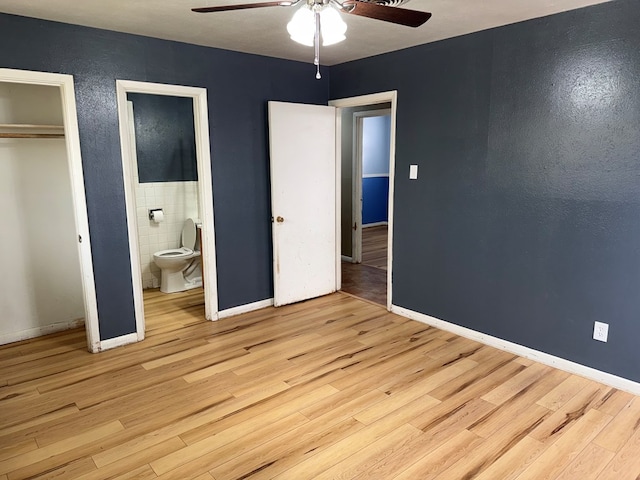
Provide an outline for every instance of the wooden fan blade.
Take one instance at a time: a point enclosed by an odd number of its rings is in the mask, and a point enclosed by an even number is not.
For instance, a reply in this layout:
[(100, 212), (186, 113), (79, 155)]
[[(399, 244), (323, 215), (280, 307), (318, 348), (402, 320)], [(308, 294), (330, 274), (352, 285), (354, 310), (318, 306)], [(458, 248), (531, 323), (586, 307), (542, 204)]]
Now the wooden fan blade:
[(341, 12), (380, 20), (411, 27), (418, 27), (425, 23), (432, 15), (431, 13), (388, 6), (380, 5), (374, 3), (364, 2), (356, 0), (345, 0)]
[(240, 4), (223, 6), (209, 7), (193, 8), (192, 11), (199, 13), (205, 13), (236, 10), (256, 8), (276, 6), (290, 6), (294, 3), (291, 1), (271, 1), (267, 2), (263, 2), (247, 4)]

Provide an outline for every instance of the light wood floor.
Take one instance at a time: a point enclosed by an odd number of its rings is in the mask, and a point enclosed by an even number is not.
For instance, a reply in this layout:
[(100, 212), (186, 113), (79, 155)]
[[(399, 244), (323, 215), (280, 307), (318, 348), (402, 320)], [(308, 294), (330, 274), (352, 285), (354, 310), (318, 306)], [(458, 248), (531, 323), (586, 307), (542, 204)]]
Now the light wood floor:
[(357, 264), (342, 261), (342, 270), (341, 291), (348, 293), (362, 299), (370, 301), (386, 307), (387, 303), (387, 277), (386, 270), (381, 269), (362, 264)]
[(640, 474), (640, 398), (387, 313), (383, 308), (340, 293), (278, 309), (270, 308), (217, 322), (201, 322), (203, 308), (195, 292), (180, 296), (152, 296), (147, 305), (148, 338), (144, 342), (93, 355), (85, 351), (84, 331), (75, 330), (0, 348), (0, 479), (236, 479), (340, 479), (636, 480)]
[(362, 231), (362, 264), (386, 270), (387, 268), (387, 252), (388, 228), (385, 224), (379, 226), (363, 228)]
[(387, 305), (387, 225), (381, 226), (364, 228), (362, 235), (363, 244), (362, 263), (358, 264), (342, 261), (342, 291), (384, 306)]

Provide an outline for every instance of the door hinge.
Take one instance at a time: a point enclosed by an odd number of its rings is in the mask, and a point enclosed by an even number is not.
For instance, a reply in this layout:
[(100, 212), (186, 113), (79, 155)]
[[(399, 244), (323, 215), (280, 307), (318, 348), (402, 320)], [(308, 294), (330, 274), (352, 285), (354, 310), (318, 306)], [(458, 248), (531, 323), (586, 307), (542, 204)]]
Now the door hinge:
[(354, 222), (354, 224), (353, 229), (356, 230), (357, 230), (357, 222)]

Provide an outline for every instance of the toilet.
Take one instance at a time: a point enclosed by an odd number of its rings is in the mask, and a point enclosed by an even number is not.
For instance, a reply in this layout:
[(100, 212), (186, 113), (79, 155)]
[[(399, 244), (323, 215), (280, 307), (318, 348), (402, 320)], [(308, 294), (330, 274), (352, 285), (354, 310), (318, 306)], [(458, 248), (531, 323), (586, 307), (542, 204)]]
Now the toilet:
[(155, 252), (153, 256), (155, 264), (161, 269), (161, 284), (160, 291), (164, 293), (171, 293), (183, 291), (202, 286), (201, 255), (196, 222), (189, 217), (184, 224), (181, 237), (181, 244), (180, 248), (164, 250)]

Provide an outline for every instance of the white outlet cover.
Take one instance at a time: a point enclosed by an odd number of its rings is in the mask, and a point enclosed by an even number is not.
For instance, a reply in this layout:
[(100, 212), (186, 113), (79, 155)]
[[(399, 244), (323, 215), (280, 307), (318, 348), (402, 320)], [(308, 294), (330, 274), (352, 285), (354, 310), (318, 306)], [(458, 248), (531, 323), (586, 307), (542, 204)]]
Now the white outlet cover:
[(413, 180), (418, 178), (418, 165), (410, 165), (409, 178)]
[(603, 342), (607, 342), (609, 325), (605, 323), (596, 321), (594, 325), (593, 339)]

